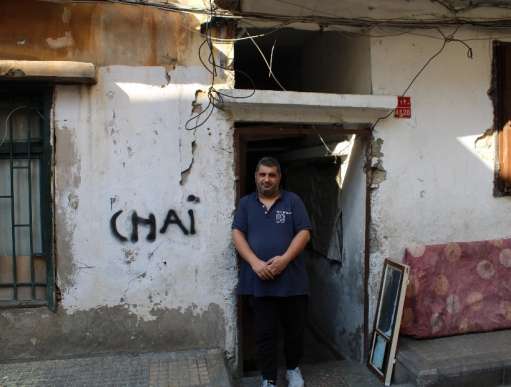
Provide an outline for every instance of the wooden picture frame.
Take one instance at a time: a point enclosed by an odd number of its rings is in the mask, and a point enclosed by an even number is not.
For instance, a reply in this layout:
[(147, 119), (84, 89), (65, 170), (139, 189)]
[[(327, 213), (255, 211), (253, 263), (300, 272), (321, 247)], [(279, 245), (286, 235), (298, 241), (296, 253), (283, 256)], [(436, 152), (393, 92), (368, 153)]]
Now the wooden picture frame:
[(384, 265), (374, 326), (370, 354), (368, 361), (368, 367), (384, 382), (385, 386), (390, 386), (394, 366), (400, 327), (409, 275), (409, 266), (386, 258)]

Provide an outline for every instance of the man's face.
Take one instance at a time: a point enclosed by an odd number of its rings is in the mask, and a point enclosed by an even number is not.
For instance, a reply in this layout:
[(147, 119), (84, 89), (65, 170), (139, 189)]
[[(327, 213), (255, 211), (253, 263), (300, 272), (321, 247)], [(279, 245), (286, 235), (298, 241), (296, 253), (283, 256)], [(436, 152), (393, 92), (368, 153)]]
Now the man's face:
[(255, 174), (255, 179), (257, 190), (260, 195), (270, 197), (278, 194), (281, 177), (276, 166), (270, 166), (260, 165), (258, 169)]

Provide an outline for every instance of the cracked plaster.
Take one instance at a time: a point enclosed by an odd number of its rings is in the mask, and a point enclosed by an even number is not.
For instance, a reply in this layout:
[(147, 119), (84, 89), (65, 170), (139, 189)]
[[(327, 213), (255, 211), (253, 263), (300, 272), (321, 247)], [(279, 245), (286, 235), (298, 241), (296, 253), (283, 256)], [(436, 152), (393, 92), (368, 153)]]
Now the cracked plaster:
[[(384, 258), (402, 261), (405, 248), (410, 245), (493, 239), (505, 237), (507, 220), (511, 214), (511, 202), (506, 198), (496, 198), (492, 195), (494, 174), (494, 134), (488, 129), (493, 124), (493, 105), (487, 93), (491, 80), (491, 40), (476, 40), (486, 33), (473, 30), (461, 32), (460, 37), (475, 39), (469, 43), (473, 51), (473, 59), (466, 58), (466, 48), (450, 45), (431, 63), (414, 83), (408, 93), (412, 101), (412, 118), (408, 120), (391, 118), (378, 123), (372, 135), (383, 142), (376, 149), (378, 156), (371, 159), (373, 167), (382, 159), (385, 172), (385, 181), (371, 192), (371, 233), (369, 279), (369, 320), (372, 327)], [(432, 39), (410, 35), (390, 38), (372, 39), (371, 47), (373, 90), (379, 94), (400, 94), (416, 72), (438, 48)]]
[[(9, 320), (26, 319), (26, 325), (43, 318), (51, 322), (51, 327), (38, 333), (23, 334), (24, 324), (17, 327), (18, 339), (9, 342), (3, 353), (4, 358), (40, 356), (42, 348), (53, 347), (45, 356), (101, 351), (173, 349), (216, 346), (226, 349), (228, 358), (235, 359), (236, 323), (234, 288), (237, 276), (235, 259), (230, 240), (230, 225), (234, 202), (234, 185), (225, 182), (234, 181), (232, 158), (232, 125), (220, 114), (213, 114), (206, 128), (187, 138), (183, 127), (190, 114), (189, 107), (201, 79), (208, 80), (201, 67), (177, 68), (170, 72), (171, 83), (167, 84), (169, 74), (164, 67), (107, 66), (99, 68), (97, 86), (57, 86), (55, 92), (54, 121), (55, 139), (55, 203), (57, 282), (60, 292), (57, 315), (44, 308), (32, 311), (2, 311), (0, 321), (3, 331), (11, 330)], [(197, 233), (186, 235), (172, 225), (152, 243), (142, 238), (136, 243), (118, 241), (111, 233), (108, 222), (114, 212), (124, 210), (118, 225), (122, 233), (131, 228), (130, 213), (135, 209), (142, 218), (154, 212), (159, 231), (168, 209), (174, 209), (186, 223), (186, 211), (193, 208)], [(181, 185), (182, 159), (185, 155), (190, 161), (186, 181)], [(31, 337), (38, 343), (22, 354), (21, 350)], [(77, 321), (83, 320), (98, 326), (89, 329)], [(131, 335), (138, 339), (123, 344), (122, 339)], [(145, 237), (146, 230), (142, 225), (140, 231)], [(117, 319), (118, 312), (127, 322)], [(180, 147), (188, 141), (189, 148)]]

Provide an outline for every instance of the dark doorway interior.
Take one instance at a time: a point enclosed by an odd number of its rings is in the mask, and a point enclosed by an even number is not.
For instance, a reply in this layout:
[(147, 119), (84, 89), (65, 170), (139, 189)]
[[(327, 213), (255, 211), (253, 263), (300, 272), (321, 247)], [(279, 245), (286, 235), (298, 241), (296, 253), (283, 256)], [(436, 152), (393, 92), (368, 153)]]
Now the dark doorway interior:
[[(338, 198), (341, 192), (336, 180), (342, 159), (330, 156), (327, 147), (332, 150), (337, 144), (350, 138), (340, 127), (304, 127), (268, 126), (253, 126), (249, 125), (236, 127), (236, 136), (239, 180), (238, 193), (240, 197), (255, 190), (254, 173), (257, 162), (262, 156), (274, 156), (282, 163), (282, 188), (296, 193), (302, 197), (311, 217), (315, 232), (312, 240), (304, 253), (307, 261), (319, 255), (327, 255), (331, 236), (331, 230), (335, 228), (336, 217), (338, 213)], [(248, 299), (242, 298), (240, 304), (241, 347), (244, 373), (249, 374), (257, 369), (252, 314)], [(305, 355), (304, 362), (312, 363), (339, 359), (341, 355), (327, 343), (322, 340), (315, 330), (309, 327), (305, 340)], [(309, 302), (314, 302), (312, 294)], [(342, 235), (337, 236), (342, 242)]]

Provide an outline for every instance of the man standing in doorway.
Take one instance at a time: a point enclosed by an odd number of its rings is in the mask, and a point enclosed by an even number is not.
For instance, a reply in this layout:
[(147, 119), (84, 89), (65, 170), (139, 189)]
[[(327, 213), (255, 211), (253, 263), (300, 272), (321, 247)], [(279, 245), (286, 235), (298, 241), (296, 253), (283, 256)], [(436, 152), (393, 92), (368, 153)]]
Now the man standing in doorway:
[(304, 260), (299, 254), (304, 249), (310, 238), (311, 224), (304, 205), (298, 195), (280, 189), (281, 171), (278, 161), (270, 157), (264, 157), (256, 164), (255, 179), (257, 191), (242, 198), (234, 218), (232, 236), (236, 248), (242, 258), (238, 294), (252, 296), (254, 310), (257, 354), (263, 378), (262, 387), (277, 386), (277, 355), (279, 323), (282, 325), (285, 345), (286, 375), (290, 387), (304, 387), (304, 382), (298, 365), (303, 353), (303, 339), (307, 313), (308, 281)]

